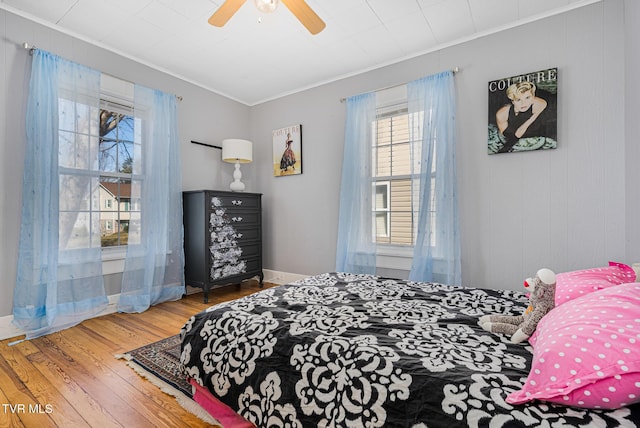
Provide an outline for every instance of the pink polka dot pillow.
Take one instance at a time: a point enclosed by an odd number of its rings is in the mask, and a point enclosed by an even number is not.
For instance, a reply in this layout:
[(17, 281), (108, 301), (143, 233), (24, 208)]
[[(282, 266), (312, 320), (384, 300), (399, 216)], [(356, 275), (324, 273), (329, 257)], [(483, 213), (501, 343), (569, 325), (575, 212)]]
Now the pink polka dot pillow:
[(569, 272), (560, 273), (556, 274), (555, 306), (559, 305), (586, 294), (615, 285), (634, 282), (636, 279), (636, 275), (633, 269), (629, 266), (621, 263), (609, 262), (609, 266)]
[(507, 403), (520, 404), (534, 400), (539, 400), (579, 407), (613, 409), (640, 401), (640, 283), (628, 283), (600, 290), (575, 299), (555, 308), (544, 317), (537, 326), (537, 341), (534, 348), (531, 370), (522, 389), (508, 395)]

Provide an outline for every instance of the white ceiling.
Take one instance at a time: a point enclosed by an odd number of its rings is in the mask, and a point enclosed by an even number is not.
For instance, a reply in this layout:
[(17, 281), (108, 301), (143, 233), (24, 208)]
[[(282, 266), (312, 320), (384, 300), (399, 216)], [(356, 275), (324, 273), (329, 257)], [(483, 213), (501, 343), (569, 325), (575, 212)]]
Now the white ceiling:
[(382, 66), (511, 27), (596, 2), (601, 0), (306, 0), (327, 25), (322, 32), (313, 37), (281, 3), (273, 14), (263, 15), (257, 11), (252, 0), (248, 0), (222, 29), (207, 24), (208, 17), (222, 4), (223, 0), (0, 0), (0, 7), (151, 66), (248, 105), (252, 105)]

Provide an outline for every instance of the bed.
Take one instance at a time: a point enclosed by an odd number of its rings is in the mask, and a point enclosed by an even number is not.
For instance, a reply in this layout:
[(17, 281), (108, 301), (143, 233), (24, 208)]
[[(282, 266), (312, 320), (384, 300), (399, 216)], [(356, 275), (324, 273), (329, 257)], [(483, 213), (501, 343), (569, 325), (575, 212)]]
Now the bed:
[[(432, 427), (540, 427), (627, 427), (640, 426), (640, 407), (631, 396), (629, 405), (613, 409), (589, 409), (535, 400), (522, 404), (510, 404), (506, 397), (524, 388), (530, 372), (534, 350), (531, 344), (511, 344), (509, 338), (487, 332), (478, 326), (479, 316), (496, 313), (520, 315), (529, 301), (524, 292), (461, 287), (432, 283), (423, 283), (366, 275), (326, 273), (262, 291), (235, 301), (215, 305), (189, 319), (182, 329), (181, 367), (194, 386), (194, 398), (213, 413), (218, 404), (243, 418), (229, 424), (237, 427), (241, 420), (259, 427)], [(640, 397), (640, 381), (633, 380), (631, 387), (637, 386)], [(627, 384), (630, 378), (616, 379)]]

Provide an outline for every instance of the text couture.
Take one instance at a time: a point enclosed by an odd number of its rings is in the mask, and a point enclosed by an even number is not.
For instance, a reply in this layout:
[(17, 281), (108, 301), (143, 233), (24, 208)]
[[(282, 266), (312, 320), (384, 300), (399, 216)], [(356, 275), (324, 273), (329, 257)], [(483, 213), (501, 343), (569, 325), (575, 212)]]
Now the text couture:
[(489, 92), (503, 91), (511, 85), (525, 81), (535, 83), (550, 81), (557, 81), (557, 68), (550, 69), (527, 74), (489, 82)]

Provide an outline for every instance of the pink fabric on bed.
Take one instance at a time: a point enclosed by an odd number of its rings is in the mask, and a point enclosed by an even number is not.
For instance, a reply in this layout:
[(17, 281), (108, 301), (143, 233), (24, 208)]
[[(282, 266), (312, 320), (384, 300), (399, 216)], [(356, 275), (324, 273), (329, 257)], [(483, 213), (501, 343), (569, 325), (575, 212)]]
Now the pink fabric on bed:
[(640, 401), (640, 283), (630, 283), (609, 287), (577, 298), (555, 308), (540, 321), (537, 328), (537, 335), (530, 372), (521, 390), (509, 394), (506, 401), (513, 404), (521, 404), (535, 399), (586, 408), (616, 408)]
[(193, 379), (189, 379), (194, 391), (193, 395), (193, 399), (210, 414), (221, 423), (224, 428), (255, 428), (255, 425), (245, 419), (236, 413), (229, 407), (225, 404), (221, 402), (216, 398), (205, 388), (200, 385)]
[(636, 281), (636, 276), (634, 270), (629, 266), (621, 263), (613, 262), (609, 262), (609, 266), (561, 273), (556, 274), (556, 281), (555, 302), (556, 306), (567, 302), (583, 295), (608, 287), (625, 283), (630, 283)]

